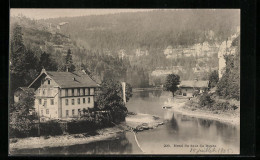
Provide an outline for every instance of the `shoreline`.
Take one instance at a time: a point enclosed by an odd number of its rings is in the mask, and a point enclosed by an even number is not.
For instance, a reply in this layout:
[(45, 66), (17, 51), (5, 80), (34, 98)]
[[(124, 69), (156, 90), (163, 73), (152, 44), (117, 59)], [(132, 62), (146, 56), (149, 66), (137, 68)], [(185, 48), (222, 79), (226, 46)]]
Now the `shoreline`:
[(154, 91), (163, 90), (163, 88), (159, 87), (149, 87), (147, 88), (133, 88), (132, 91), (134, 92), (147, 91)]
[(193, 117), (206, 119), (219, 121), (223, 123), (226, 123), (237, 126), (240, 126), (240, 114), (226, 112), (222, 112), (217, 114), (213, 113), (213, 111), (204, 110), (200, 109), (193, 110), (185, 105), (187, 101), (181, 103), (171, 102), (166, 105), (172, 106), (172, 110), (181, 114)]
[[(119, 135), (117, 134), (123, 133), (123, 130), (118, 127), (120, 126), (114, 126), (116, 127), (106, 128), (96, 131), (100, 134), (92, 136), (87, 136), (83, 135), (86, 133), (74, 134), (65, 135), (53, 136), (47, 136), (50, 138), (46, 139), (45, 140), (44, 136), (38, 137), (18, 138), (16, 138), (10, 139), (9, 144), (9, 153), (16, 150), (25, 149), (33, 149), (49, 147), (60, 147), (76, 145), (81, 144), (85, 144), (103, 140), (114, 139)], [(18, 140), (16, 141), (18, 142), (10, 142), (14, 139)]]
[[(99, 141), (116, 139), (119, 135), (125, 132), (129, 132), (133, 131), (137, 132), (141, 131), (155, 128), (163, 124), (163, 123), (159, 117), (156, 117), (152, 115), (146, 114), (136, 114), (132, 115), (128, 115), (126, 118), (126, 121), (119, 124), (113, 127), (100, 129), (101, 130), (97, 130), (98, 135), (86, 135), (86, 133), (74, 134), (63, 135), (55, 136), (48, 136), (47, 140), (44, 136), (39, 137), (17, 138), (13, 138), (9, 140), (9, 154), (11, 154), (17, 150), (26, 149), (33, 149), (49, 147), (62, 147), (82, 144), (86, 144)], [(18, 140), (16, 142), (12, 142), (16, 140)]]

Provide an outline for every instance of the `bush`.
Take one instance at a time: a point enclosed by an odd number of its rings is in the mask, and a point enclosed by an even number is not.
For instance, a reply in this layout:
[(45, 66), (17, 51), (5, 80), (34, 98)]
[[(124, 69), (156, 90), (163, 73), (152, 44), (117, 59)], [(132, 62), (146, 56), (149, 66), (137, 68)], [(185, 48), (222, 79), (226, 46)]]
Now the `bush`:
[(195, 97), (199, 95), (199, 90), (195, 90), (192, 95)]
[(218, 102), (214, 103), (212, 109), (216, 110), (220, 110), (224, 111), (229, 110), (234, 110), (238, 108), (237, 106), (233, 104), (232, 105), (228, 102), (227, 101), (223, 102)]
[(182, 94), (181, 90), (178, 89), (175, 93), (177, 95), (181, 95)]
[(213, 103), (214, 103), (214, 101), (207, 92), (204, 92), (199, 98), (199, 105), (203, 107), (208, 106), (206, 107), (211, 108)]
[(220, 110), (225, 111), (229, 109), (229, 105), (231, 105), (229, 103), (225, 101), (226, 102), (218, 102), (214, 103), (212, 109), (216, 110)]
[(214, 70), (214, 71), (210, 73), (209, 78), (209, 87), (212, 88), (216, 86), (219, 80), (219, 78), (218, 71)]
[(97, 128), (97, 126), (96, 126), (94, 121), (88, 120), (82, 120), (78, 121), (72, 121), (67, 123), (67, 132), (71, 134), (81, 133), (85, 133), (90, 131), (98, 129)]
[(44, 123), (40, 123), (40, 134), (43, 135), (47, 136), (51, 135), (49, 136), (61, 135), (63, 132), (61, 127), (59, 123), (60, 122), (55, 121), (51, 120), (53, 121), (49, 121)]

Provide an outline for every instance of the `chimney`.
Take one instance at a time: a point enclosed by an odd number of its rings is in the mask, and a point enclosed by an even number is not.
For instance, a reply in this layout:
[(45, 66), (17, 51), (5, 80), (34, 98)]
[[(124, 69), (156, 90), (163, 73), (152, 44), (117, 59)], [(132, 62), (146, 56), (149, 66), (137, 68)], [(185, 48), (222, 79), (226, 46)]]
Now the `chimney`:
[(122, 82), (122, 86), (123, 94), (123, 99), (125, 105), (126, 103), (126, 97), (125, 93), (126, 83), (124, 82)]
[(46, 71), (43, 66), (41, 73), (46, 73)]

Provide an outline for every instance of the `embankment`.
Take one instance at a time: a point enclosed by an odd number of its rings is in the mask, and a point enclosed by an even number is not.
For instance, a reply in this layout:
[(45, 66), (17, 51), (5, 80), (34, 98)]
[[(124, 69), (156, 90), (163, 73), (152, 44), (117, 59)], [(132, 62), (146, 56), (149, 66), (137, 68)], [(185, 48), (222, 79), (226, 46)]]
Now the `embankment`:
[(48, 136), (21, 138), (14, 138), (10, 139), (9, 144), (10, 154), (13, 150), (20, 149), (31, 149), (35, 148), (54, 147), (69, 146), (79, 144), (85, 144), (93, 142), (105, 140), (110, 139), (116, 139), (119, 135), (126, 131), (140, 131), (148, 129), (151, 129), (163, 124), (159, 117), (151, 116), (153, 115), (143, 114), (136, 114), (132, 115), (128, 115), (126, 118), (126, 121), (114, 127), (97, 130), (96, 135), (90, 135), (86, 133), (78, 134), (73, 134), (57, 136)]
[(216, 120), (225, 123), (227, 123), (238, 126), (240, 125), (240, 113), (239, 109), (234, 111), (213, 111), (202, 108), (194, 108), (187, 105), (187, 103), (189, 100), (187, 98), (186, 102), (180, 101), (178, 99), (174, 99), (176, 100), (172, 102), (167, 104), (168, 106), (172, 106), (172, 110), (179, 113), (190, 116), (195, 117), (207, 119)]

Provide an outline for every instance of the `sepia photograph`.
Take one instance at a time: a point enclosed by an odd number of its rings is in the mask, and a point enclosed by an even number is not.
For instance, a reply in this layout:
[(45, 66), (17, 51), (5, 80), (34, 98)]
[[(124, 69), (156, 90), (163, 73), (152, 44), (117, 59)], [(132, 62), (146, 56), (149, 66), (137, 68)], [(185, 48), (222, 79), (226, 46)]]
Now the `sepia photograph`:
[(240, 9), (78, 9), (16, 8), (10, 8), (9, 56), (9, 92), (8, 121), (9, 155), (14, 156), (93, 155), (240, 155)]

